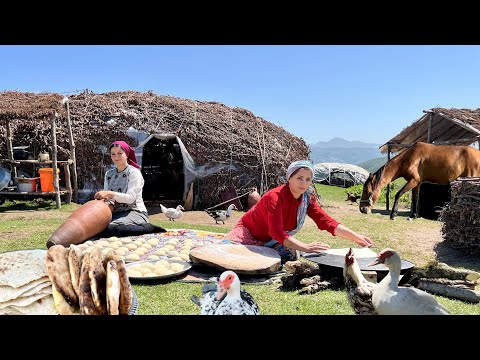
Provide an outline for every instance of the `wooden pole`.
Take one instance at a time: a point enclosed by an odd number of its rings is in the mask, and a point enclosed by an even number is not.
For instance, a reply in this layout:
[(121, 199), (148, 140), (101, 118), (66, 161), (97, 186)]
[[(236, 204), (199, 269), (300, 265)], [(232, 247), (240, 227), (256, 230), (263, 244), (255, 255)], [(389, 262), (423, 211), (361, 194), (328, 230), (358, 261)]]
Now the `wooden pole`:
[[(67, 118), (67, 126), (69, 137), (69, 141), (72, 163), (73, 188), (73, 198), (76, 203), (78, 203), (78, 183), (77, 178), (76, 157), (75, 150), (76, 146), (75, 145), (72, 131), (70, 114), (69, 105), (69, 100), (66, 96), (63, 100), (66, 108)], [(68, 183), (70, 183), (70, 176), (68, 176)]]
[(55, 199), (57, 208), (61, 208), (61, 204), (59, 188), (59, 177), (57, 171), (58, 167), (57, 160), (57, 150), (56, 129), (56, 125), (55, 123), (57, 114), (52, 115), (51, 122), (52, 145), (52, 166), (54, 183)]
[[(387, 184), (386, 191), (386, 210), (389, 211), (389, 206), (390, 188), (390, 184)], [(392, 146), (388, 145), (387, 149), (387, 163), (390, 159), (391, 151), (391, 147)]]
[(72, 189), (71, 185), (70, 174), (69, 164), (68, 162), (63, 165), (64, 169), (66, 186), (67, 193), (66, 196), (66, 203), (69, 204), (71, 203), (72, 195)]
[(428, 128), (427, 133), (427, 143), (431, 143), (431, 131), (433, 120), (434, 114), (435, 113), (431, 112), (429, 118)]
[(17, 176), (16, 167), (14, 163), (13, 152), (12, 142), (13, 136), (10, 124), (10, 122), (7, 118), (6, 122), (7, 142), (7, 155), (9, 160), (11, 160), (11, 161), (10, 165), (12, 174), (12, 178), (14, 178)]

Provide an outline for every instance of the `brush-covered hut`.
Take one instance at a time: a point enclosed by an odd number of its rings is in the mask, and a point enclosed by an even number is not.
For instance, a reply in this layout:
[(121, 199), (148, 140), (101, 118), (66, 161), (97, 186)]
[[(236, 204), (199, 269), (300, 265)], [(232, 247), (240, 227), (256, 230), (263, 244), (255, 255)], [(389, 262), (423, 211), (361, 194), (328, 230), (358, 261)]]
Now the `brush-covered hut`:
[[(88, 90), (68, 96), (69, 111), (76, 148), (76, 164), (81, 202), (89, 200), (95, 192), (103, 187), (103, 177), (106, 169), (112, 166), (107, 146), (115, 140), (126, 140), (136, 151), (146, 181), (144, 195), (145, 200), (181, 202), (186, 200), (190, 187), (194, 194), (193, 209), (199, 210), (221, 203), (220, 192), (233, 186), (239, 194), (247, 193), (252, 187), (257, 187), (261, 194), (267, 190), (283, 183), (286, 169), (292, 161), (308, 158), (310, 151), (304, 140), (293, 135), (281, 127), (269, 122), (247, 110), (211, 101), (201, 101), (158, 95), (152, 92), (123, 91), (98, 94)], [(17, 123), (13, 132), (16, 143), (28, 143), (37, 148), (51, 143), (49, 136), (50, 128), (42, 124), (29, 124)], [(57, 142), (59, 158), (69, 158), (68, 133), (66, 129), (66, 115), (62, 112), (57, 121)], [(5, 143), (0, 141), (0, 149), (5, 148)], [(158, 173), (171, 177), (164, 179)], [(171, 167), (168, 161), (175, 161)]]

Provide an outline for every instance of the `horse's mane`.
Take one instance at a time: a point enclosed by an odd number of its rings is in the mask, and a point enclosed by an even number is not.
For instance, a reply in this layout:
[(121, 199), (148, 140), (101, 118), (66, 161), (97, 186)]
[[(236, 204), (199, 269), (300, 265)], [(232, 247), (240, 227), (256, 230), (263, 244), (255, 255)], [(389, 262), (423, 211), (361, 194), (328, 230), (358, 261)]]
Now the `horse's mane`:
[(375, 192), (377, 188), (384, 171), (386, 164), (381, 167), (374, 173), (370, 179), (371, 182), (373, 179), (374, 176), (375, 178), (375, 182), (376, 183), (372, 184), (372, 192)]

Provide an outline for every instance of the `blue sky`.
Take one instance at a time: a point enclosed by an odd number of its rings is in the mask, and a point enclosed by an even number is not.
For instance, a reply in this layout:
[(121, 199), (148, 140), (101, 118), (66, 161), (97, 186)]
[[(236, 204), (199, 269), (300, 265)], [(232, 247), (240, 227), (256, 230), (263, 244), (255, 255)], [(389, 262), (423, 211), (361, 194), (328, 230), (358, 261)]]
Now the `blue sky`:
[(474, 109), (480, 107), (480, 45), (438, 45), (371, 45), (277, 45), (121, 45), (117, 46), (97, 45), (16, 45), (0, 45), (0, 90), (70, 93), (87, 88), (98, 93), (129, 90), (144, 91), (152, 90), (157, 94), (204, 101), (216, 101), (232, 107), (244, 108), (302, 138), (308, 143), (327, 141), (334, 137), (380, 144), (384, 143), (423, 115), (423, 111), (435, 107)]

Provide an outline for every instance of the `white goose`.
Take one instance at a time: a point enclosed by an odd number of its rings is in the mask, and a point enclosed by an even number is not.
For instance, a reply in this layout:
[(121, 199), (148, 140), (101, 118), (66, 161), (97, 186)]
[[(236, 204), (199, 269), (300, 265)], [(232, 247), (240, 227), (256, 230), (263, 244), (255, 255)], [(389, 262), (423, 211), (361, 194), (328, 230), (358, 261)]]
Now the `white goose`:
[(240, 281), (236, 273), (232, 271), (225, 271), (220, 276), (217, 284), (205, 284), (202, 290), (203, 295), (199, 300), (196, 296), (192, 296), (192, 301), (201, 307), (200, 315), (261, 315), (258, 306), (252, 296), (244, 290), (240, 290)]
[(223, 222), (232, 215), (232, 211), (237, 209), (235, 205), (234, 204), (230, 204), (227, 209), (228, 210), (206, 210), (206, 211), (216, 222), (218, 225), (218, 221), (222, 221), (223, 224), (226, 224)]
[(183, 216), (183, 212), (181, 211), (185, 211), (185, 210), (182, 205), (179, 205), (175, 208), (167, 208), (164, 206), (160, 204), (161, 211), (162, 211), (169, 220), (170, 221), (174, 221), (175, 219), (179, 219)]
[(370, 265), (374, 265), (382, 263), (389, 268), (389, 272), (382, 281), (378, 284), (373, 293), (372, 302), (379, 315), (450, 315), (449, 311), (436, 300), (434, 296), (426, 292), (413, 287), (404, 287), (398, 286), (401, 268), (401, 258), (393, 249), (384, 249)]
[(355, 313), (359, 315), (378, 315), (372, 303), (372, 294), (377, 285), (366, 280), (361, 271), (352, 249), (351, 247), (345, 256), (345, 262), (343, 271), (344, 281), (346, 287), (348, 300)]

